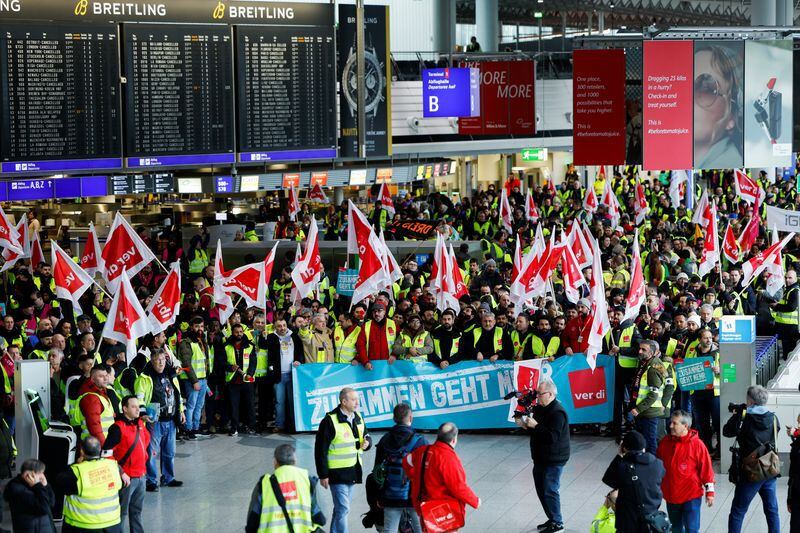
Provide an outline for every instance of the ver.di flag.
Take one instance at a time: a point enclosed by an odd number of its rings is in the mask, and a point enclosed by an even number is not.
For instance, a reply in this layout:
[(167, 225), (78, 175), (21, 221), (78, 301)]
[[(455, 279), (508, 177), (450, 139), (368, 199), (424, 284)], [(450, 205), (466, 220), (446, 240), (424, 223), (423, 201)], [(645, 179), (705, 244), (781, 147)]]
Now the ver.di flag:
[(148, 264), (156, 259), (155, 255), (133, 229), (123, 216), (117, 212), (101, 255), (103, 266), (103, 276), (109, 289), (113, 293), (117, 291), (123, 270), (129, 278), (134, 276)]
[(91, 286), (93, 282), (92, 277), (87, 273), (68, 256), (58, 245), (55, 241), (51, 241), (51, 259), (53, 278), (56, 289), (56, 298), (68, 300), (71, 302), (76, 315), (83, 314), (79, 301), (82, 296)]
[(180, 262), (176, 262), (171, 265), (170, 272), (156, 292), (146, 310), (152, 333), (156, 335), (167, 329), (171, 325), (175, 323), (179, 311), (181, 296), (181, 283)]
[(119, 276), (118, 290), (114, 296), (108, 313), (108, 317), (102, 332), (102, 337), (111, 339), (121, 343), (126, 346), (126, 355), (128, 365), (136, 355), (136, 340), (150, 332), (150, 324), (144, 311), (131, 285), (130, 280), (123, 267), (123, 275)]

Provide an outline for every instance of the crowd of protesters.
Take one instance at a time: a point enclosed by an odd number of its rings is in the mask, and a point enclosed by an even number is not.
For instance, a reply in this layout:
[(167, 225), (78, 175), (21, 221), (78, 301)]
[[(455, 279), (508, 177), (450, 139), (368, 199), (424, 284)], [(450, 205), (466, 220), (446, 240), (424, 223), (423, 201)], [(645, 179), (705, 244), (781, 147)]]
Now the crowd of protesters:
[[(586, 221), (599, 246), (611, 324), (602, 352), (615, 356), (617, 379), (614, 422), (591, 430), (622, 438), (634, 426), (641, 434), (647, 451), (655, 454), (675, 408), (680, 410), (679, 424), (690, 420), (709, 453), (719, 457), (720, 435), (718, 319), (725, 314), (756, 314), (759, 334), (778, 330), (785, 358), (798, 342), (797, 328), (782, 327), (790, 316), (797, 322), (797, 265), (800, 260), (800, 234), (784, 248), (785, 286), (775, 294), (767, 290), (763, 276), (743, 287), (741, 265), (724, 260), (703, 278), (697, 275), (704, 235), (683, 202), (673, 207), (669, 193), (669, 172), (641, 178), (633, 167), (598, 176), (591, 184), (599, 198), (610, 187), (623, 209), (616, 223), (603, 204), (593, 214), (585, 210), (583, 180), (572, 171), (558, 187), (549, 182), (530, 189), (540, 215), (535, 222), (527, 217), (522, 185), (514, 176), (504, 183), (513, 213), (510, 233), (499, 222), (500, 191), (494, 186), (456, 202), (442, 194), (396, 196), (393, 217), (378, 202), (368, 216), (378, 230), (397, 220), (432, 220), (445, 239), (480, 241), (481, 252), (473, 255), (465, 242), (457, 246), (456, 254), (469, 294), (461, 298), (458, 309), (439, 310), (430, 288), (431, 261), (417, 263), (417, 257), (398, 257), (404, 275), (393, 287), (355, 304), (337, 294), (334, 282), (326, 274), (315, 293), (293, 301), (291, 271), (297, 258), (289, 251), (269, 281), (267, 309), (238, 307), (223, 325), (214, 296), (214, 256), (206, 229), (189, 236), (190, 228), (156, 236), (142, 226), (136, 232), (165, 264), (181, 261), (184, 287), (178, 320), (164, 332), (139, 339), (137, 358), (127, 362), (125, 346), (101, 336), (112, 300), (100, 290), (90, 289), (81, 300), (82, 314), (76, 316), (70, 303), (58, 300), (50, 264), (20, 262), (8, 271), (2, 297), (6, 309), (0, 329), (3, 426), (14, 434), (13, 361), (36, 358), (50, 361), (52, 417), (71, 424), (80, 438), (92, 437), (113, 453), (131, 446), (130, 432), (148, 433), (136, 441), (148, 451), (122, 480), (131, 488), (130, 509), (141, 509), (141, 492), (181, 486), (174, 471), (175, 439), (198, 440), (215, 433), (293, 432), (291, 367), (313, 362), (361, 365), (370, 370), (374, 361), (430, 362), (442, 369), (464, 360), (486, 361), (568, 357), (585, 352), (589, 336), (585, 330), (591, 307), (588, 286), (576, 304), (568, 300), (558, 271), (548, 295), (516, 310), (509, 293), (516, 242), (525, 254), (530, 248), (538, 225), (546, 236), (566, 230), (572, 220)], [(697, 179), (696, 201), (703, 186), (737, 236), (764, 205), (752, 205), (736, 196), (731, 173), (712, 173)], [(639, 230), (647, 298), (636, 318), (623, 321), (625, 296), (632, 276), (629, 268), (634, 236), (634, 191), (641, 179), (650, 211)], [(312, 217), (318, 218), (325, 240), (347, 240), (347, 205), (319, 208), (303, 202), (297, 223), (279, 220), (275, 237), (304, 240)], [(713, 389), (689, 394), (675, 390), (674, 359), (711, 356), (716, 376)], [(794, 181), (769, 182), (763, 173), (755, 178), (765, 192), (765, 204), (794, 209), (797, 202)], [(165, 274), (152, 263), (130, 280), (144, 308), (151, 301)], [(743, 261), (758, 254), (771, 243), (766, 223), (761, 225), (756, 240), (743, 254)], [(254, 222), (248, 222), (238, 240), (260, 241)], [(133, 406), (147, 413), (146, 432), (137, 424)], [(288, 450), (275, 464), (290, 464)], [(386, 238), (409, 238), (387, 231)]]

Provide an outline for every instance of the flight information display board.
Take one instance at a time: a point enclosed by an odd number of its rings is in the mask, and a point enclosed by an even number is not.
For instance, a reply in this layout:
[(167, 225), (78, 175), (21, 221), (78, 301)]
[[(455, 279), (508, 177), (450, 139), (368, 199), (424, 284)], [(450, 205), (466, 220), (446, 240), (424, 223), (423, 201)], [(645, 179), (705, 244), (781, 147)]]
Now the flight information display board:
[(61, 172), (92, 169), (113, 169), (122, 167), (121, 148), (118, 42), (116, 25), (83, 26), (50, 24), (46, 26), (7, 24), (0, 26), (0, 147), (1, 171), (10, 173), (41, 172)]
[(158, 174), (115, 175), (109, 178), (110, 186), (109, 190), (110, 194), (117, 195), (148, 194), (162, 194), (174, 192), (174, 178), (172, 174), (164, 173)]
[(222, 26), (182, 25), (136, 25), (124, 25), (124, 52), (126, 77), (126, 162), (128, 167), (150, 167), (207, 164), (226, 164), (234, 162), (234, 120), (233, 63), (230, 28)]
[(307, 159), (336, 158), (336, 83), (334, 30), (332, 26), (238, 26), (236, 37), (237, 53), (239, 162), (281, 161)]

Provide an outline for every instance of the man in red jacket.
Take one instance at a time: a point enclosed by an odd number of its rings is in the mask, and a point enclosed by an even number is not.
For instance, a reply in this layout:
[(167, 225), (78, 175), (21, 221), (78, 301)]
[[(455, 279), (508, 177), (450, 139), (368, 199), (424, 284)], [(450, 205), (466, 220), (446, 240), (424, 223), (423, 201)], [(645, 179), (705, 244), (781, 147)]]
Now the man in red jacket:
[(356, 344), (357, 360), (368, 370), (372, 370), (372, 360), (387, 360), (391, 365), (396, 359), (391, 353), (395, 340), (398, 335), (397, 327), (394, 321), (388, 318), (386, 306), (382, 303), (375, 303), (372, 308), (372, 320), (367, 321), (359, 334)]
[(578, 301), (577, 306), (577, 310), (578, 314), (567, 322), (564, 330), (561, 334), (561, 344), (564, 348), (566, 354), (571, 355), (575, 353), (584, 353), (588, 345), (588, 331), (585, 331), (589, 322), (589, 312), (590, 304), (588, 300), (584, 298)]
[(677, 526), (687, 532), (696, 532), (700, 530), (700, 518), (701, 500), (704, 495), (707, 505), (711, 507), (715, 498), (714, 476), (711, 457), (705, 445), (699, 437), (697, 430), (691, 429), (692, 419), (690, 414), (682, 410), (676, 410), (672, 414), (670, 421), (670, 434), (661, 440), (657, 449), (657, 457), (662, 460), (666, 473), (662, 481), (662, 492), (673, 527)]
[(79, 408), (81, 412), (82, 439), (90, 435), (98, 439), (102, 445), (105, 441), (108, 430), (114, 422), (114, 412), (112, 402), (109, 398), (106, 387), (109, 381), (109, 367), (103, 363), (92, 367), (89, 379), (84, 382), (79, 391)]
[(121, 515), (121, 524), (124, 525), (128, 514), (131, 533), (145, 533), (141, 518), (146, 485), (146, 466), (150, 441), (150, 434), (140, 416), (139, 400), (136, 396), (128, 395), (122, 401), (122, 414), (109, 429), (107, 437), (103, 446), (103, 450), (112, 450), (114, 458), (119, 464), (122, 471), (121, 477), (124, 486), (120, 493)]
[(476, 509), (480, 507), (480, 500), (471, 489), (467, 486), (465, 473), (460, 459), (454, 450), (458, 439), (458, 428), (452, 423), (447, 422), (441, 425), (438, 430), (436, 442), (432, 445), (419, 447), (405, 457), (403, 461), (403, 466), (407, 476), (411, 481), (410, 498), (415, 509), (423, 520), (421, 509), (420, 492), (423, 457), (427, 453), (425, 468), (424, 489), (426, 500), (451, 499), (457, 500), (461, 506), (462, 516), (467, 504)]

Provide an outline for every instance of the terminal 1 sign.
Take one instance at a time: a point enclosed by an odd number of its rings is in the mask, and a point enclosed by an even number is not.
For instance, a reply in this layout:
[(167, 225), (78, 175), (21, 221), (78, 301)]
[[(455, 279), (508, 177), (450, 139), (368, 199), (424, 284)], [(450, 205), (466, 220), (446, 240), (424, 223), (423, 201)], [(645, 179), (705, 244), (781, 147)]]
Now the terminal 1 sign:
[(427, 118), (436, 117), (480, 117), (480, 71), (476, 68), (437, 68), (423, 70), (423, 116)]

